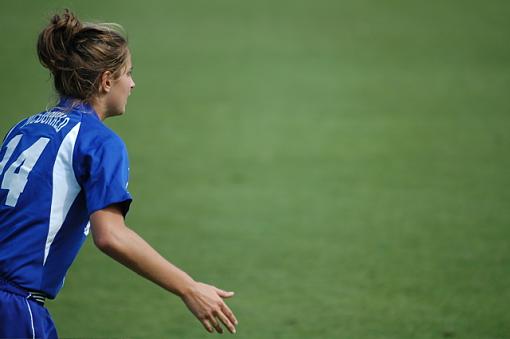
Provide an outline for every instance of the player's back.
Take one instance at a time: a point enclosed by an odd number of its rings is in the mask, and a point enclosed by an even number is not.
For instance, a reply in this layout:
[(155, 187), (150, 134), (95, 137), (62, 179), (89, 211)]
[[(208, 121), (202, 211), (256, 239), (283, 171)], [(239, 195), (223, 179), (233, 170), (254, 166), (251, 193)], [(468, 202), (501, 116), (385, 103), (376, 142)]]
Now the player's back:
[(0, 277), (28, 290), (41, 291), (50, 297), (54, 297), (62, 285), (65, 274), (74, 259), (88, 232), (88, 220), (87, 197), (82, 188), (91, 176), (88, 167), (94, 160), (94, 153), (102, 143), (114, 141), (123, 144), (118, 137), (101, 122), (90, 106), (73, 107), (68, 105), (61, 105), (65, 108), (58, 107), (32, 116), (16, 125), (7, 135), (0, 149)]

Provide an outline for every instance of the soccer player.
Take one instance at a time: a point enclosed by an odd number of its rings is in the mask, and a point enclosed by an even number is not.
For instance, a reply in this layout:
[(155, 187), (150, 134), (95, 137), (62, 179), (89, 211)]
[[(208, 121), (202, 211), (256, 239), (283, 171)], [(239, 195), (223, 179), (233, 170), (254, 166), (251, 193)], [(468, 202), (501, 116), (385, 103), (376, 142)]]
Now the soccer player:
[(135, 85), (131, 75), (132, 67), (131, 58), (126, 39), (117, 25), (81, 23), (73, 13), (67, 10), (54, 16), (38, 37), (37, 50), (41, 64), (50, 70), (60, 100), (55, 107), (21, 121), (8, 132), (0, 149), (0, 338), (57, 338), (57, 332), (44, 303), (46, 298), (54, 299), (62, 286), (65, 275), (90, 230), (96, 247), (115, 260), (181, 298), (185, 304), (209, 332), (223, 332), (222, 325), (235, 334), (237, 320), (223, 299), (233, 296), (233, 292), (227, 292), (210, 285), (194, 281), (190, 276), (162, 257), (138, 235), (125, 225), (124, 219), (132, 200), (128, 188), (129, 163), (124, 143), (115, 133), (103, 124), (104, 119), (124, 113), (128, 97)]

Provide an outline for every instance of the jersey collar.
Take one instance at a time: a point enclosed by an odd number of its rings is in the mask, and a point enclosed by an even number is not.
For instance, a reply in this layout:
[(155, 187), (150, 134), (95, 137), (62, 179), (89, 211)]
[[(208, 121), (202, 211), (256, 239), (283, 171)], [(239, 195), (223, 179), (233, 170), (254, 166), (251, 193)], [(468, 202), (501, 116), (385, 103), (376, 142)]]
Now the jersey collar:
[(66, 111), (70, 111), (72, 110), (79, 111), (83, 113), (87, 113), (92, 115), (96, 117), (98, 119), (100, 119), (99, 116), (92, 106), (88, 103), (81, 101), (80, 100), (68, 97), (61, 97), (59, 102), (56, 107), (61, 108)]

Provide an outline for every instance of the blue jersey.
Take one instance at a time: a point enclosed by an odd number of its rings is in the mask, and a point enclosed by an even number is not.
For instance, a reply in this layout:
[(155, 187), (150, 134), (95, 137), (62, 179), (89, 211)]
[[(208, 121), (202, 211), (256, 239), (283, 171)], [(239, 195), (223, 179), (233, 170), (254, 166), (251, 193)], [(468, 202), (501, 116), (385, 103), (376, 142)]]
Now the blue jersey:
[(93, 109), (88, 104), (71, 105), (71, 101), (63, 99), (56, 107), (21, 121), (7, 135), (0, 149), (0, 277), (9, 281), (27, 290), (44, 292), (49, 298), (54, 298), (62, 286), (65, 275), (89, 232), (89, 218), (92, 213), (115, 203), (121, 203), (126, 214), (132, 198), (127, 190), (129, 169), (127, 151), (123, 142), (115, 133), (102, 123)]

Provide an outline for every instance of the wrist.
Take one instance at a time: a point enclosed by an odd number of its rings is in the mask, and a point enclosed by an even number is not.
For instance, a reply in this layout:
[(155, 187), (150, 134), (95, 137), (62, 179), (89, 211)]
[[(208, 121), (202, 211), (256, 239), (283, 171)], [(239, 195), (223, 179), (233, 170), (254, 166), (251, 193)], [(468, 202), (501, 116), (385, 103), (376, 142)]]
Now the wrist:
[(193, 293), (196, 287), (197, 283), (198, 282), (194, 281), (191, 277), (187, 276), (185, 280), (180, 284), (176, 287), (175, 294), (182, 298), (184, 298)]

